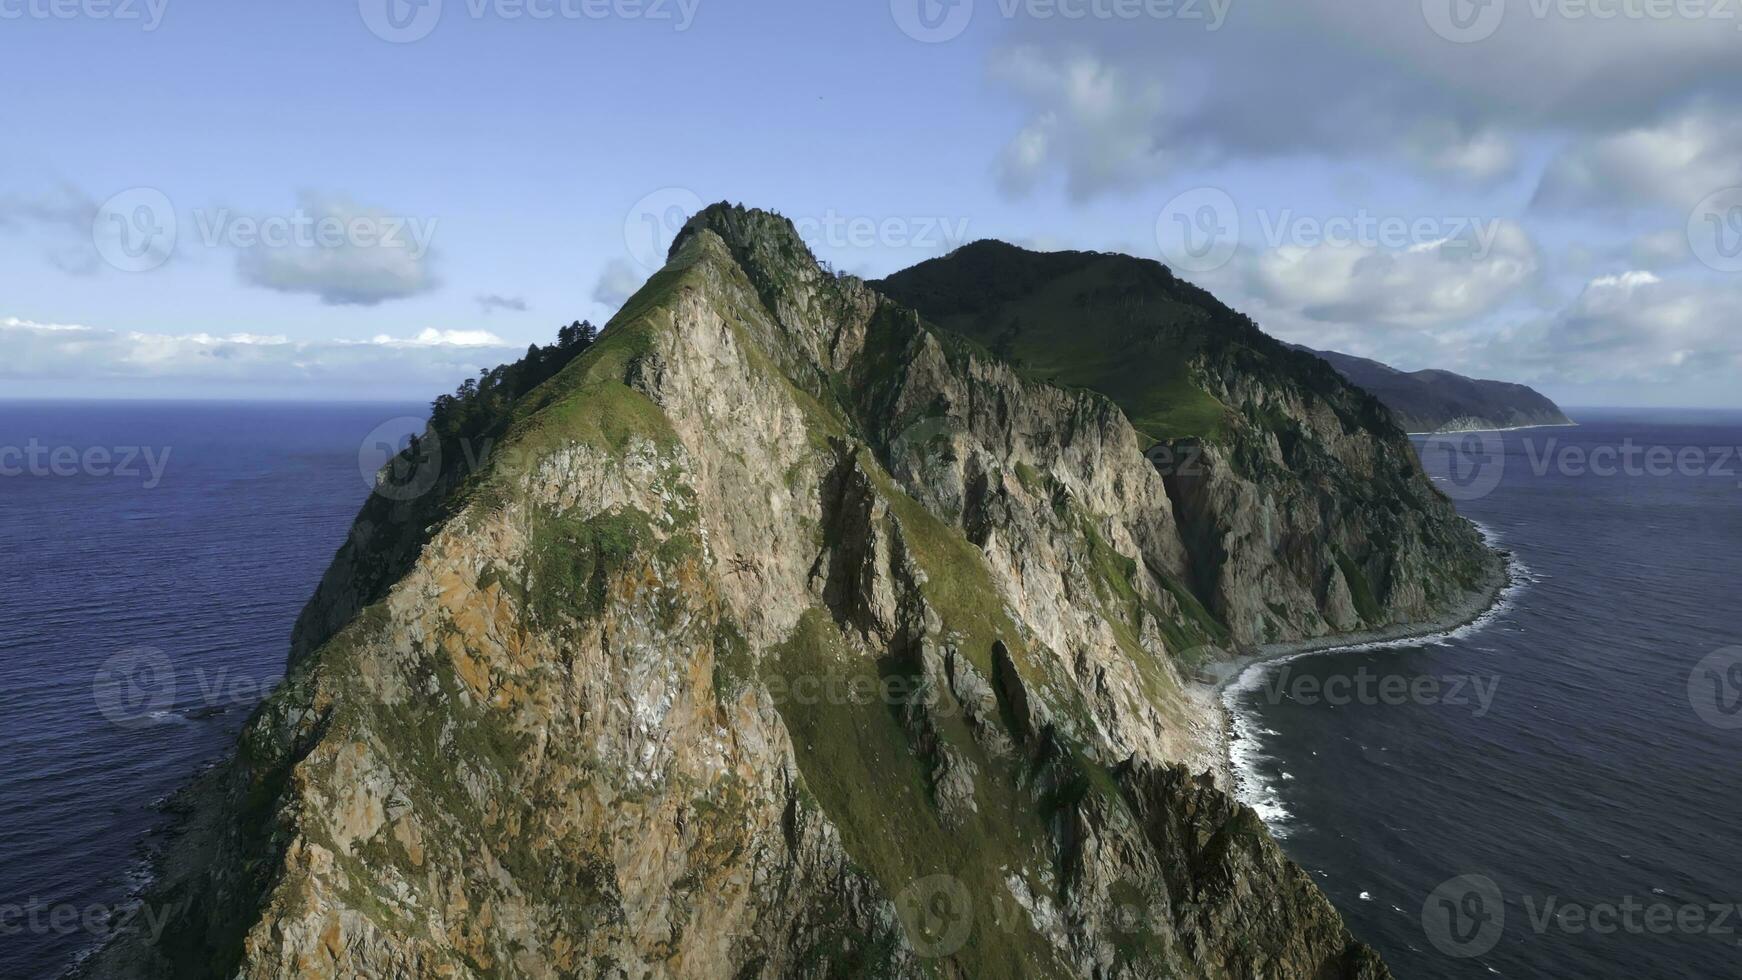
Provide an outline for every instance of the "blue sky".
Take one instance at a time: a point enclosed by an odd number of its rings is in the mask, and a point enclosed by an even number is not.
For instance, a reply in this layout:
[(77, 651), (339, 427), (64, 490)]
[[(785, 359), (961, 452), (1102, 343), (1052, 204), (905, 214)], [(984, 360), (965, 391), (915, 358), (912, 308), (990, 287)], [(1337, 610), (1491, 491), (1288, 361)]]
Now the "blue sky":
[[(1742, 30), (1718, 10), (1614, 0), (1612, 18), (1550, 0), (910, 0), (732, 3), (714, 0), (355, 0), (297, 4), (162, 0), (0, 0), (0, 133), (0, 385), (20, 396), (429, 397), (579, 317), (602, 323), (645, 275), (657, 245), (645, 232), (701, 202), (728, 199), (785, 212), (835, 267), (876, 277), (985, 236), (1046, 248), (1114, 249), (1165, 260), (1287, 340), (1533, 384), (1568, 404), (1741, 405), (1742, 217)], [(173, 248), (143, 248), (141, 217)]]

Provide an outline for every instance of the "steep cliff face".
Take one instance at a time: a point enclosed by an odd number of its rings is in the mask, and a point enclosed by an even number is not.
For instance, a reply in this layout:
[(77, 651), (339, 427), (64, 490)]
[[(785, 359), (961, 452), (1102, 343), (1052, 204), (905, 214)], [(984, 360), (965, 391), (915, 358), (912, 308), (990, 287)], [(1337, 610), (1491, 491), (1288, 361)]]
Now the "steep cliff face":
[(1106, 253), (1038, 253), (987, 240), (873, 284), (934, 322), (1003, 354), (1027, 376), (1105, 393), (1132, 419), (1170, 492), (1197, 596), (1239, 644), (1256, 644), (1423, 621), (1501, 573), (1476, 532), (1424, 478), (1411, 445), (1381, 404), (1317, 359), (1264, 335), (1253, 323), (1155, 262)]
[[(1247, 550), (1296, 512), (1217, 472), (1290, 457), (1269, 431), (1217, 445), (1213, 473), (1196, 484), (1165, 476), (1144, 456), (1152, 443), (1107, 396), (1043, 384), (852, 279), (823, 273), (783, 218), (721, 205), (693, 218), (659, 272), (585, 353), (514, 405), (482, 467), (407, 459), (410, 499), (371, 502), (299, 625), (290, 677), (249, 722), (235, 757), (188, 793), (189, 822), (150, 901), (176, 910), (160, 937), (133, 936), (88, 962), (92, 976), (390, 977), (1388, 977), (1256, 819), (1198, 772), (1213, 762), (1215, 711), (1181, 674), (1243, 633), (1199, 602), (1194, 552), (1214, 527), (1227, 564), (1270, 561)], [(1314, 418), (1307, 396), (1243, 388), (1232, 364), (1217, 393)], [(1399, 503), (1398, 525), (1430, 520)]]

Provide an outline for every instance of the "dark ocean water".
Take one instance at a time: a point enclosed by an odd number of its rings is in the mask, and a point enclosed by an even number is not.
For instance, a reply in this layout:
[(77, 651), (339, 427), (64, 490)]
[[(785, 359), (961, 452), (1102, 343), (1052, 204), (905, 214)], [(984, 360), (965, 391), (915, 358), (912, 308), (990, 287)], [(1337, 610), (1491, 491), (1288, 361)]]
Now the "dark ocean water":
[(171, 403), (0, 403), (0, 723), (0, 978), (52, 977), (129, 913), (128, 892), (139, 884), (141, 857), (164, 818), (153, 805), (226, 750), (252, 707), (283, 671), (290, 628), (368, 492), (358, 451), (383, 422), (395, 434), (426, 410), (416, 406)]
[(1484, 625), (1438, 641), (1313, 655), (1248, 674), (1231, 698), (1242, 719), (1245, 796), (1265, 812), (1290, 854), (1309, 870), (1346, 916), (1355, 935), (1379, 948), (1399, 977), (1742, 977), (1742, 632), (1737, 576), (1742, 566), (1742, 417), (1737, 413), (1575, 412), (1582, 426), (1506, 432), (1450, 455), (1444, 442), (1423, 446), (1424, 462), (1477, 521), (1518, 557), (1522, 585)]
[[(1742, 535), (1742, 461), (1720, 457), (1742, 442), (1742, 416), (1583, 413), (1584, 426), (1489, 436), (1504, 455), (1483, 456), (1480, 438), (1454, 459), (1458, 505), (1518, 555), (1523, 587), (1484, 626), (1438, 642), (1313, 655), (1253, 676), (1236, 699), (1248, 732), (1249, 797), (1261, 805), (1289, 849), (1403, 977), (1742, 977), (1742, 853), (1742, 662), (1719, 652), (1742, 641), (1736, 582)], [(227, 750), (255, 701), (282, 672), (290, 627), (368, 491), (359, 454), (416, 426), (420, 406), (0, 403), (0, 817), (0, 978), (50, 976), (107, 933), (110, 909), (125, 915), (144, 855), (165, 819), (153, 805)], [(1566, 449), (1693, 446), (1702, 465), (1663, 475), (1593, 472)], [(82, 462), (6, 455), (69, 446)], [(1446, 469), (1445, 445), (1423, 448), (1430, 470)], [(1311, 684), (1349, 681), (1334, 705)], [(1396, 684), (1438, 682), (1397, 698)]]

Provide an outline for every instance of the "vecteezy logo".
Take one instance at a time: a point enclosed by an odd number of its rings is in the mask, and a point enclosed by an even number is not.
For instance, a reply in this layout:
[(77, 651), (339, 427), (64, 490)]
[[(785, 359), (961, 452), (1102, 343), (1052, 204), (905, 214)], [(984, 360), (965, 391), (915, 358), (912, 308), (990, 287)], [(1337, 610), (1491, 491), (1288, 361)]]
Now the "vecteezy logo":
[(1446, 496), (1460, 502), (1475, 500), (1485, 497), (1499, 486), (1505, 469), (1505, 445), (1501, 433), (1491, 431), (1448, 431), (1431, 433), (1420, 449), (1424, 469)]
[(1177, 195), (1160, 210), (1155, 225), (1156, 240), (1165, 261), (1176, 270), (1203, 273), (1220, 268), (1233, 258), (1240, 240), (1240, 222), (1238, 209), (1232, 197), (1220, 188), (1201, 187)]
[(1430, 893), (1423, 907), (1421, 919), (1426, 936), (1436, 949), (1450, 957), (1464, 958), (1482, 955), (1495, 946), (1504, 930), (1504, 902), (1499, 888), (1490, 878), (1480, 875), (1463, 875), (1444, 882)]
[(93, 243), (100, 255), (112, 266), (125, 272), (146, 272), (163, 265), (173, 252), (177, 237), (177, 221), (173, 206), (167, 196), (157, 189), (141, 187), (123, 191), (112, 196), (97, 209), (91, 229)]
[(952, 875), (938, 874), (914, 880), (896, 896), (897, 910), (916, 955), (927, 958), (945, 957), (959, 951), (969, 938), (973, 922), (971, 897), (964, 883)]
[(1493, 36), (1503, 21), (1506, 9), (1506, 0), (1421, 0), (1421, 7), (1425, 20), (1433, 31), (1445, 40), (1463, 44), (1479, 42)]
[(1689, 699), (1697, 715), (1706, 723), (1716, 728), (1728, 730), (1742, 729), (1742, 647), (1728, 647), (1716, 651), (1703, 658), (1690, 673), (1687, 686)]
[(632, 257), (647, 270), (656, 271), (665, 265), (668, 251), (675, 237), (692, 215), (701, 210), (703, 205), (698, 195), (686, 188), (668, 187), (653, 192), (640, 199), (625, 216), (624, 241)]
[(432, 32), (441, 18), (443, 0), (358, 0), (359, 11), (366, 26), (376, 36), (391, 43), (411, 43), (422, 39)]
[(391, 419), (377, 426), (363, 440), (358, 449), (359, 472), (373, 492), (391, 500), (402, 501), (417, 498), (432, 489), (442, 470), (442, 452), (439, 437), (425, 432), (425, 422), (417, 417), (405, 416)]
[(1702, 200), (1691, 212), (1687, 230), (1689, 243), (1696, 257), (1708, 267), (1721, 272), (1742, 272), (1742, 186), (1719, 191)]
[(176, 682), (174, 666), (166, 654), (155, 648), (139, 647), (122, 651), (108, 658), (93, 678), (93, 697), (100, 713), (113, 724), (128, 729), (145, 727), (175, 704)]
[(972, 17), (974, 0), (890, 0), (891, 13), (897, 25), (907, 36), (925, 43), (941, 43), (955, 38), (965, 30)]

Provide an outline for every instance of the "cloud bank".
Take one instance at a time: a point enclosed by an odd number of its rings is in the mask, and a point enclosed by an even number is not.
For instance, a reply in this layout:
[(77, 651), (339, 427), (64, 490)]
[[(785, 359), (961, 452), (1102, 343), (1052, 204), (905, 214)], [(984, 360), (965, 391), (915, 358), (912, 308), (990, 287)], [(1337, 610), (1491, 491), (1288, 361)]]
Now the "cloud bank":
[(294, 340), (283, 336), (237, 333), (225, 335), (149, 333), (70, 324), (51, 324), (0, 317), (0, 347), (9, 355), (0, 365), (0, 378), (9, 382), (154, 382), (161, 392), (165, 382), (197, 382), (262, 390), (285, 396), (316, 391), (365, 399), (400, 396), (426, 398), (447, 390), (478, 371), (518, 357), (520, 350), (488, 331), (426, 329), (412, 337), (377, 336), (369, 340)]
[[(244, 282), (282, 292), (312, 294), (328, 305), (374, 305), (427, 292), (439, 285), (432, 268), (435, 257), (429, 243), (435, 232), (435, 220), (392, 214), (377, 208), (363, 207), (343, 196), (324, 196), (306, 192), (298, 196), (298, 206), (290, 215), (257, 219), (261, 233), (242, 235), (238, 226), (216, 219), (200, 223), (201, 237), (237, 247), (237, 271)], [(282, 233), (264, 233), (282, 227)]]

